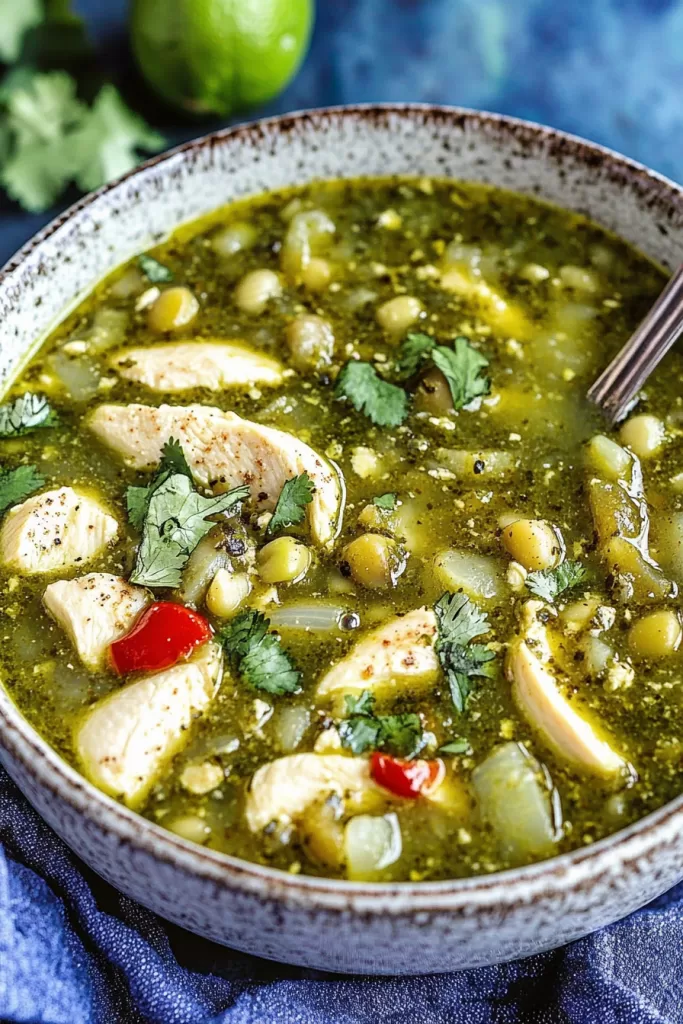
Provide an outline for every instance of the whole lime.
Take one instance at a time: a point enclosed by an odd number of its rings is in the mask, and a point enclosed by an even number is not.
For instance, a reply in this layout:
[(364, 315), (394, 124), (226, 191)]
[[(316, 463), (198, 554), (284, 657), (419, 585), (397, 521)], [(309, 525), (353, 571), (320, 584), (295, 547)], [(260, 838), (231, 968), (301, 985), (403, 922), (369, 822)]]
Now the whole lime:
[(313, 21), (313, 0), (131, 0), (131, 36), (134, 53), (144, 76), (159, 95), (175, 106), (196, 114), (214, 113), (224, 115), (265, 102), (281, 91), (297, 70), (306, 52)]

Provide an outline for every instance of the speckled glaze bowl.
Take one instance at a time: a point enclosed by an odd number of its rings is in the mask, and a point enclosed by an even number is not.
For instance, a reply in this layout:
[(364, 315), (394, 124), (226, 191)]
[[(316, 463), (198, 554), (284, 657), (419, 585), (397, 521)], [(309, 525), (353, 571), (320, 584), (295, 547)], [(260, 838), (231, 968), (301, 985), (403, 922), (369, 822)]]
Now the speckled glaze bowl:
[[(401, 974), (440, 972), (522, 957), (558, 946), (628, 914), (683, 878), (683, 796), (609, 839), (540, 864), (487, 877), (424, 884), (361, 884), (284, 874), (195, 846), (144, 820), (95, 789), (57, 756), (26, 722), (0, 686), (0, 759), (13, 779), (42, 816), (81, 858), (112, 884), (162, 916), (214, 941), (269, 958), (333, 971)], [(45, 332), (110, 269), (164, 237), (173, 228), (235, 198), (316, 178), (400, 173), (450, 176), (491, 183), (538, 196), (589, 215), (671, 269), (683, 260), (683, 192), (676, 185), (615, 154), (559, 132), (504, 117), (446, 108), (394, 106), (323, 110), (259, 122), (208, 136), (153, 160), (115, 184), (81, 201), (23, 248), (0, 275), (0, 379), (11, 378)]]

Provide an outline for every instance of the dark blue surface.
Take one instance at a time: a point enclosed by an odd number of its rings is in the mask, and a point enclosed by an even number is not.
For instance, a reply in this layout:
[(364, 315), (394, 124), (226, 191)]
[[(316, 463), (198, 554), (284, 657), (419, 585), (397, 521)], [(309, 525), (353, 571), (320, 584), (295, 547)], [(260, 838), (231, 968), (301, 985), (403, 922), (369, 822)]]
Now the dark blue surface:
[[(424, 979), (348, 979), (270, 964), (217, 947), (170, 927), (101, 882), (44, 826), (0, 770), (0, 1018), (10, 1021), (75, 1024), (228, 1022), (234, 1024), (503, 1024), (520, 1021), (542, 1024), (664, 1024), (683, 1021), (683, 886), (628, 920), (565, 949), (518, 964)], [(683, 178), (683, 0), (375, 0), (321, 0), (311, 54), (300, 76), (264, 114), (332, 103), (423, 100), (487, 108), (543, 121), (607, 144), (675, 177)], [(175, 143), (218, 125), (174, 124), (151, 105), (131, 71), (124, 30), (125, 0), (82, 0), (75, 5), (86, 14), (110, 68), (139, 98), (149, 116)], [(7, 257), (46, 220), (0, 207), (0, 261)]]

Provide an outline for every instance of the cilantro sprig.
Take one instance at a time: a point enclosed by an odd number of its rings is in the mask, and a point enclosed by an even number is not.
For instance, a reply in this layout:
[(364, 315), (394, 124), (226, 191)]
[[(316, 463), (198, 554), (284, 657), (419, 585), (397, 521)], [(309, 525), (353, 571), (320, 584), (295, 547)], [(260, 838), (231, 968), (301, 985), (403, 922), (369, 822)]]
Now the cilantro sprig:
[(147, 254), (141, 254), (138, 258), (138, 264), (140, 268), (149, 281), (154, 284), (168, 283), (173, 280), (173, 273), (168, 267)]
[(266, 529), (266, 535), (270, 537), (280, 530), (290, 526), (299, 524), (304, 518), (306, 513), (306, 506), (311, 503), (316, 488), (306, 472), (300, 475), (286, 481), (279, 496), (275, 509)]
[(437, 602), (434, 608), (437, 620), (438, 632), (436, 651), (443, 671), (448, 683), (454, 706), (460, 713), (464, 711), (467, 699), (472, 689), (472, 679), (476, 677), (491, 677), (493, 670), (492, 662), (496, 655), (485, 646), (470, 642), (476, 637), (489, 632), (490, 625), (486, 616), (462, 593), (451, 594), (445, 593)]
[[(0, 185), (27, 210), (38, 213), (50, 207), (72, 183), (83, 191), (90, 191), (133, 168), (139, 161), (139, 153), (158, 151), (166, 141), (126, 105), (115, 85), (103, 82), (97, 56), (89, 41), (83, 20), (72, 12), (70, 0), (5, 0), (0, 21), (0, 58), (13, 64), (0, 85)], [(83, 96), (95, 98), (85, 103)]]
[(459, 410), (477, 398), (488, 394), (491, 386), (489, 378), (481, 375), (481, 370), (488, 366), (488, 360), (476, 349), (471, 345), (467, 338), (460, 336), (455, 339), (453, 350), (444, 346), (436, 346), (430, 355), (434, 364), (445, 376), (451, 393), (454, 409)]
[(358, 361), (349, 361), (341, 370), (336, 380), (335, 397), (339, 399), (347, 399), (357, 411), (362, 412), (376, 425), (395, 427), (403, 423), (408, 415), (408, 396), (403, 389), (382, 379), (370, 363)]
[(454, 409), (458, 410), (466, 406), (476, 398), (488, 394), (490, 390), (490, 380), (480, 372), (488, 365), (488, 360), (463, 336), (457, 336), (454, 340), (453, 348), (438, 343), (434, 338), (422, 333), (409, 333), (401, 345), (399, 361), (397, 365), (398, 374), (404, 379), (412, 376), (421, 366), (430, 362), (444, 374), (451, 393)]
[(183, 570), (192, 552), (200, 541), (214, 526), (208, 517), (234, 509), (249, 493), (249, 488), (243, 485), (217, 497), (204, 497), (195, 488), (190, 471), (179, 443), (171, 439), (163, 448), (160, 466), (151, 484), (146, 487), (129, 487), (126, 496), (129, 518), (132, 525), (143, 532), (133, 571), (130, 578), (133, 583), (151, 587), (175, 587), (180, 584)]
[(408, 378), (412, 376), (431, 353), (437, 344), (435, 339), (421, 332), (409, 332), (402, 343), (400, 351), (400, 357), (397, 367), (399, 373), (402, 378)]
[(22, 465), (13, 469), (0, 469), (0, 514), (5, 512), (10, 507), (24, 500), (42, 487), (45, 482), (44, 478), (39, 474), (35, 466), (29, 465)]
[(406, 713), (395, 715), (375, 715), (374, 710), (375, 698), (367, 689), (357, 698), (347, 695), (345, 700), (348, 717), (339, 724), (338, 729), (342, 745), (357, 755), (370, 750), (385, 750), (399, 757), (414, 758), (425, 745), (425, 739), (420, 718), (416, 713)]
[(287, 652), (282, 649), (280, 638), (277, 634), (269, 632), (270, 622), (260, 611), (248, 610), (239, 614), (218, 632), (217, 637), (227, 655), (233, 671), (247, 683), (257, 689), (278, 695), (297, 692), (300, 687), (301, 673)]
[(397, 494), (393, 492), (388, 492), (372, 498), (372, 504), (384, 511), (394, 511), (397, 505)]
[(38, 429), (54, 426), (57, 422), (57, 416), (47, 399), (43, 396), (28, 392), (12, 402), (0, 406), (0, 438), (8, 438), (21, 436)]
[(526, 578), (526, 586), (533, 594), (550, 603), (554, 602), (559, 595), (583, 582), (588, 574), (584, 566), (578, 561), (565, 561), (559, 566), (553, 569), (531, 571)]

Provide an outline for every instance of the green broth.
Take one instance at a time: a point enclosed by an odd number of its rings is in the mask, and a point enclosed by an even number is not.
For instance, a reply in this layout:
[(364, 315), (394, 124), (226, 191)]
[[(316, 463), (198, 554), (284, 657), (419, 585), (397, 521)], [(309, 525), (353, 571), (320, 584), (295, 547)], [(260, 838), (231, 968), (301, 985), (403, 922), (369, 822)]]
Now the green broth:
[[(434, 604), (446, 588), (433, 570), (434, 555), (449, 548), (496, 558), (499, 596), (476, 602), (487, 611), (497, 657), (492, 678), (477, 678), (463, 714), (456, 710), (443, 677), (430, 687), (404, 686), (375, 706), (379, 714), (417, 712), (432, 740), (421, 756), (434, 758), (439, 745), (463, 736), (468, 749), (443, 761), (464, 795), (456, 811), (419, 798), (392, 806), (401, 827), (403, 854), (375, 876), (378, 880), (448, 878), (495, 871), (517, 863), (481, 814), (471, 786), (472, 773), (501, 742), (519, 741), (547, 769), (562, 809), (563, 828), (553, 847), (557, 853), (590, 843), (640, 818), (678, 794), (682, 789), (683, 750), (680, 739), (681, 651), (656, 659), (637, 657), (629, 647), (628, 630), (645, 610), (680, 606), (677, 597), (655, 601), (614, 593), (614, 574), (601, 558), (587, 496), (586, 443), (606, 428), (584, 397), (588, 386), (631, 333), (664, 285), (664, 273), (630, 247), (580, 216), (498, 189), (439, 180), (362, 180), (316, 184), (239, 202), (175, 233), (152, 253), (199, 300), (200, 312), (186, 329), (164, 336), (152, 331), (137, 299), (151, 284), (134, 278), (136, 261), (110, 275), (55, 331), (7, 394), (13, 398), (27, 390), (45, 393), (61, 418), (57, 427), (0, 443), (4, 465), (36, 464), (51, 487), (72, 485), (101, 498), (120, 523), (119, 539), (83, 571), (131, 574), (138, 534), (126, 524), (125, 488), (148, 482), (149, 474), (132, 472), (87, 429), (86, 417), (98, 403), (207, 404), (291, 433), (338, 464), (347, 489), (342, 531), (331, 551), (318, 550), (305, 580), (278, 587), (280, 603), (329, 601), (360, 618), (360, 630), (305, 631), (281, 628), (282, 643), (304, 675), (300, 694), (270, 697), (227, 672), (209, 711), (193, 723), (184, 746), (158, 776), (139, 810), (152, 820), (169, 826), (186, 817), (203, 820), (208, 847), (287, 870), (344, 876), (346, 867), (312, 854), (301, 823), (254, 833), (243, 815), (250, 778), (258, 767), (294, 751), (282, 746), (283, 722), (296, 706), (301, 722), (295, 753), (311, 752), (321, 733), (340, 715), (315, 696), (317, 681), (369, 631), (399, 613)], [(589, 633), (573, 636), (549, 623), (563, 643), (562, 688), (576, 710), (588, 712), (635, 771), (621, 782), (583, 772), (552, 750), (517, 707), (504, 669), (505, 646), (519, 631), (519, 606), (532, 596), (507, 582), (509, 559), (501, 543), (501, 515), (547, 520), (562, 531), (569, 558), (578, 558), (590, 573), (586, 583), (556, 601), (559, 611), (588, 592), (616, 612), (613, 625), (600, 635), (635, 673), (631, 686), (610, 689), (604, 674), (589, 675), (581, 647)], [(126, 313), (126, 347), (197, 338), (233, 339), (287, 362), (284, 329), (297, 315), (314, 314), (330, 322), (335, 338), (333, 362), (318, 371), (293, 373), (281, 386), (191, 390), (170, 397), (118, 377), (108, 363), (110, 351), (82, 356), (99, 385), (84, 401), (73, 400), (60, 383), (50, 355), (87, 335), (97, 311), (106, 308)], [(20, 710), (62, 756), (79, 767), (72, 733), (87, 708), (123, 684), (112, 671), (88, 671), (40, 601), (49, 578), (1, 571), (2, 675)], [(349, 358), (371, 362), (390, 377), (405, 330), (393, 338), (377, 324), (376, 309), (398, 295), (415, 296), (425, 312), (413, 328), (447, 345), (463, 334), (486, 355), (492, 392), (473, 408), (450, 413), (418, 382), (407, 421), (399, 427), (379, 427), (334, 396), (334, 379)], [(331, 283), (318, 292), (285, 277), (283, 291), (258, 315), (239, 310), (233, 291), (246, 272), (266, 268), (279, 272), (289, 215), (301, 209), (324, 210), (336, 228), (320, 251), (332, 268)], [(681, 435), (681, 355), (675, 350), (647, 383), (636, 412), (658, 416), (668, 431), (662, 452), (643, 462), (644, 486), (654, 524), (681, 507), (674, 477), (683, 471)], [(347, 577), (342, 550), (363, 531), (358, 518), (375, 496), (396, 492), (399, 510), (376, 517), (370, 531), (398, 540), (408, 554), (405, 569), (393, 587), (370, 591)], [(510, 452), (513, 467), (505, 479), (449, 470), (440, 449)], [(441, 285), (447, 265), (502, 294), (524, 328), (517, 332), (493, 312), (489, 299), (448, 291)], [(255, 228), (254, 245), (226, 257), (213, 246), (217, 229), (244, 221)], [(221, 767), (221, 783), (205, 794), (190, 793), (180, 780), (186, 766), (207, 763)], [(247, 507), (242, 517), (249, 539), (261, 548), (264, 533)], [(259, 699), (274, 710), (259, 727)], [(358, 474), (364, 457), (376, 463), (367, 477)], [(305, 525), (286, 531), (310, 543)]]

